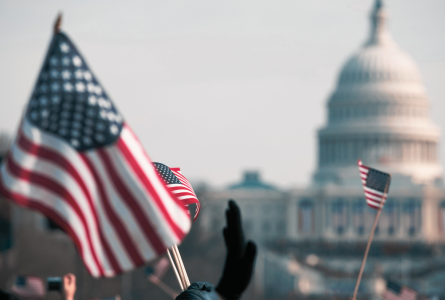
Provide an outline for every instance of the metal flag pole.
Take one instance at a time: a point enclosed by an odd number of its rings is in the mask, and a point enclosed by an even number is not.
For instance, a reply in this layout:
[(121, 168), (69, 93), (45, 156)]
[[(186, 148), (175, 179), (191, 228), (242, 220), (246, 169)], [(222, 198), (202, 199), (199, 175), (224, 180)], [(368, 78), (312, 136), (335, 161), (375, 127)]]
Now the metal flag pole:
[(383, 205), (384, 201), (386, 201), (388, 187), (389, 187), (390, 178), (391, 176), (389, 174), (389, 178), (386, 184), (383, 195), (382, 200), (380, 203), (379, 209), (376, 215), (374, 223), (371, 232), (370, 236), (368, 240), (367, 246), (363, 260), (361, 266), (353, 295), (352, 300), (356, 300), (356, 298), (358, 290), (362, 276), (366, 262), (370, 247), (370, 246), (372, 242), (375, 231)]
[(179, 275), (175, 265), (172, 258), (169, 250), (167, 249), (168, 256), (173, 269), (175, 274), (178, 281), (178, 283), (181, 289), (181, 291), (183, 291), (185, 290), (182, 283), (182, 280)]

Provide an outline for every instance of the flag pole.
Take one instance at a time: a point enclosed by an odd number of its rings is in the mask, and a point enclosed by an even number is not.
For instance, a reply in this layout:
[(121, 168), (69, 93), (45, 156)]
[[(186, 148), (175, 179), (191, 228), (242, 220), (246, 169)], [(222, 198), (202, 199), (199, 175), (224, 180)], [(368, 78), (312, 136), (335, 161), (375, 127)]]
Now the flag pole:
[(169, 249), (167, 249), (168, 256), (173, 269), (177, 279), (180, 287), (183, 292), (185, 290), (183, 286), (182, 281), (179, 275), (177, 270), (170, 253)]
[(187, 289), (189, 285), (187, 283), (185, 272), (185, 271), (183, 268), (183, 264), (181, 264), (180, 255), (179, 256), (177, 247), (174, 247), (177, 245), (173, 245), (171, 249), (173, 254), (173, 257), (177, 266), (179, 274), (181, 278), (183, 285), (185, 291)]
[(388, 180), (385, 187), (382, 200), (380, 203), (379, 209), (376, 215), (374, 222), (369, 239), (368, 240), (367, 246), (363, 260), (361, 266), (353, 295), (352, 300), (356, 300), (356, 298), (358, 290), (363, 273), (366, 262), (370, 247), (375, 231), (383, 206), (384, 201), (386, 201), (387, 193), (387, 192), (389, 185), (390, 180)]
[(183, 262), (182, 258), (179, 251), (178, 247), (176, 244), (173, 246), (175, 249), (180, 263), (183, 273), (186, 284), (186, 287), (190, 286), (190, 282), (184, 265)]

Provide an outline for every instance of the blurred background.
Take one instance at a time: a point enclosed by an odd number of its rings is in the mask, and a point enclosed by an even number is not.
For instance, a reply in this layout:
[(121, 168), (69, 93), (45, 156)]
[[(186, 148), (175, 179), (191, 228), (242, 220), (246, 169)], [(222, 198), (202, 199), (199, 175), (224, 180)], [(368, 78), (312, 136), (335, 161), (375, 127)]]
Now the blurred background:
[[(444, 118), (445, 41), (442, 37), (444, 2), (439, 0), (407, 1), (399, 0), (273, 1), (133, 1), (129, 3), (121, 1), (4, 1), (0, 1), (0, 100), (3, 105), (0, 111), (1, 153), (6, 152), (32, 91), (51, 37), (52, 25), (58, 12), (63, 11), (62, 30), (71, 37), (154, 161), (181, 168), (193, 185), (203, 205), (200, 217), (180, 248), (191, 281), (204, 280), (218, 283), (225, 254), (221, 231), (227, 198), (236, 198), (242, 210), (246, 235), (261, 245), (255, 275), (245, 299), (347, 298), (351, 297), (375, 212), (366, 206), (356, 164), (359, 157), (368, 165), (393, 174), (389, 197), (380, 221), (359, 292), (362, 298), (379, 300), (389, 280), (408, 285), (429, 298), (444, 298), (445, 260), (443, 256), (445, 237), (445, 191), (442, 180), (444, 148), (440, 147)], [(104, 298), (119, 294), (124, 299), (172, 299), (146, 278), (144, 268), (112, 279), (94, 280), (87, 274), (70, 240), (57, 226), (38, 214), (12, 205), (2, 199), (0, 215), (0, 287), (9, 290), (15, 275), (59, 276), (71, 270), (78, 276), (78, 299)], [(179, 291), (173, 273), (170, 269), (162, 281)]]

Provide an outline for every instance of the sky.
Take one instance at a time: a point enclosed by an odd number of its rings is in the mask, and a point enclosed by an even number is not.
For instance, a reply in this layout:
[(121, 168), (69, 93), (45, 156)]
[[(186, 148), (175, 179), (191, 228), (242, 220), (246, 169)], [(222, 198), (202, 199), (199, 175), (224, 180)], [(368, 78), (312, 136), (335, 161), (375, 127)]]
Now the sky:
[[(327, 99), (335, 87), (338, 73), (345, 62), (366, 40), (369, 30), (369, 16), (374, 0), (251, 0), (186, 0), (146, 1), (86, 0), (69, 1), (59, 0), (24, 1), (20, 0), (0, 0), (0, 131), (14, 135), (24, 108), (28, 101), (51, 38), (53, 23), (59, 10), (63, 12), (62, 30), (72, 39), (105, 89), (128, 123), (137, 134), (152, 160), (173, 167), (180, 167), (191, 182), (205, 182), (218, 188), (239, 181), (244, 170), (259, 170), (264, 181), (286, 188), (308, 185), (316, 168), (317, 139), (316, 130), (325, 124)], [(433, 120), (445, 133), (445, 41), (443, 37), (445, 0), (385, 0), (389, 13), (389, 29), (399, 46), (414, 58), (421, 72), (431, 103)], [(441, 165), (445, 164), (445, 147), (441, 147)]]

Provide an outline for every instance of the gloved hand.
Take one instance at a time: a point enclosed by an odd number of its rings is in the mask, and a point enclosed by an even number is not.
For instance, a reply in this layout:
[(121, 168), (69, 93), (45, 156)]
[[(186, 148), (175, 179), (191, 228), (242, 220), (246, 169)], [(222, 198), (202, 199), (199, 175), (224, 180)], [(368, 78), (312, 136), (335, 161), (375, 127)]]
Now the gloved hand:
[(222, 277), (216, 289), (217, 292), (227, 300), (235, 300), (239, 299), (249, 283), (252, 276), (257, 249), (255, 244), (251, 241), (245, 244), (240, 211), (235, 201), (229, 199), (229, 207), (226, 211), (227, 227), (223, 228), (223, 233), (227, 250), (227, 253), (225, 265)]

